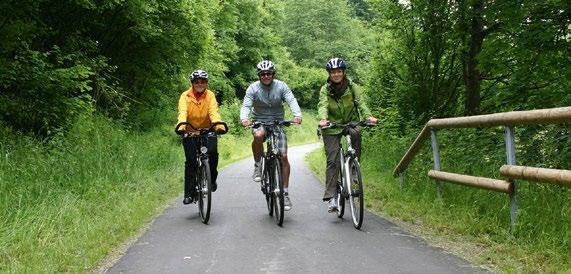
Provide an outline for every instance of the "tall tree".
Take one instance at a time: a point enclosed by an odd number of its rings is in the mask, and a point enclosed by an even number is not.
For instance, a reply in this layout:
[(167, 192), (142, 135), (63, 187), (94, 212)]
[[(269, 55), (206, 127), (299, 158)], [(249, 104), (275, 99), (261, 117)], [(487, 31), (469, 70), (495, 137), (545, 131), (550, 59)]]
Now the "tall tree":
[(351, 62), (352, 57), (358, 53), (368, 52), (367, 48), (368, 44), (363, 42), (368, 38), (364, 30), (363, 24), (352, 16), (352, 11), (346, 0), (317, 0), (313, 1), (295, 0), (287, 0), (288, 4), (284, 12), (285, 16), (284, 23), (287, 27), (284, 31), (284, 42), (291, 53), (295, 61), (301, 65), (311, 67), (322, 67), (327, 60), (335, 56), (339, 56), (349, 60), (350, 65), (356, 65), (358, 62)]
[(371, 93), (373, 104), (385, 109), (393, 109), (401, 118), (412, 124), (422, 124), (432, 117), (440, 117), (454, 115), (458, 110), (457, 105), (461, 83), (460, 44), (454, 31), (454, 24), (450, 23), (456, 19), (451, 16), (451, 10), (458, 8), (445, 1), (429, 2), (416, 1), (412, 4), (402, 4), (392, 1), (377, 1), (374, 6), (381, 17), (376, 26), (379, 37), (369, 84), (370, 89), (381, 89), (378, 93)]

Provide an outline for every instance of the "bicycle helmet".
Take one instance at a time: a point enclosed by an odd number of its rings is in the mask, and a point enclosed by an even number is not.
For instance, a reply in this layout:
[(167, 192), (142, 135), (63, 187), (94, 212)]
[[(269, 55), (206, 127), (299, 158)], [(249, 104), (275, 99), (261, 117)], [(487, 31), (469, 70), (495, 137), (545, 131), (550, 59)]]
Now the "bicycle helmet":
[(274, 65), (272, 61), (268, 60), (264, 60), (260, 62), (259, 62), (256, 67), (257, 67), (257, 74), (259, 74), (262, 72), (271, 72), (272, 74), (275, 73), (276, 70)]
[(208, 73), (206, 71), (198, 69), (198, 70), (193, 71), (191, 75), (191, 82), (192, 82), (198, 79), (203, 79), (208, 81)]
[(330, 71), (334, 69), (340, 69), (344, 70), (348, 67), (347, 66), (344, 60), (336, 57), (329, 60), (325, 67), (327, 71)]

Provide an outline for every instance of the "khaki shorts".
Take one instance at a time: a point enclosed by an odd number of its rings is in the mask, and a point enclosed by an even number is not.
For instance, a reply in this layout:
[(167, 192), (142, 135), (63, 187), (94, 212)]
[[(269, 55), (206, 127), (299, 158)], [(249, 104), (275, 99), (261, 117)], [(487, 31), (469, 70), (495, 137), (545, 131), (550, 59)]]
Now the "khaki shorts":
[[(282, 154), (287, 153), (287, 137), (283, 129), (283, 127), (276, 127), (274, 128), (279, 128), (279, 132), (274, 132), (274, 134), (277, 134), (277, 138), (276, 138), (279, 151)], [(260, 127), (252, 129), (252, 133), (253, 135), (256, 131), (263, 130), (265, 131), (264, 142), (268, 136), (268, 132), (269, 131), (265, 130), (264, 126), (260, 126)]]

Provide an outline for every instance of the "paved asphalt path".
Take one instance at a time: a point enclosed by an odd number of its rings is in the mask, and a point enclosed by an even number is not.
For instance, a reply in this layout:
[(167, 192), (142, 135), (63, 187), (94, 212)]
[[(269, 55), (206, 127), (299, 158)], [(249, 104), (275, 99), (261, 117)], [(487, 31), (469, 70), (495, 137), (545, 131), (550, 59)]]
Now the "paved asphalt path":
[(482, 273), (486, 271), (440, 249), (429, 246), (421, 240), (402, 231), (399, 227), (388, 221), (366, 212), (361, 230), (354, 229), (347, 213), (345, 219), (339, 219), (333, 214), (327, 213), (326, 204), (321, 201), (323, 188), (318, 179), (304, 164), (304, 155), (320, 146), (314, 144), (290, 148), (289, 155), (292, 168), (290, 192), (293, 208), (286, 212), (283, 227), (279, 227), (268, 214), (265, 202), (258, 185), (251, 180), (253, 162), (251, 158), (233, 164), (220, 172), (218, 190), (213, 195), (213, 207), (208, 225), (202, 224), (196, 204), (182, 205), (182, 197), (156, 219), (147, 232), (130, 247), (125, 255), (105, 273), (439, 273)]

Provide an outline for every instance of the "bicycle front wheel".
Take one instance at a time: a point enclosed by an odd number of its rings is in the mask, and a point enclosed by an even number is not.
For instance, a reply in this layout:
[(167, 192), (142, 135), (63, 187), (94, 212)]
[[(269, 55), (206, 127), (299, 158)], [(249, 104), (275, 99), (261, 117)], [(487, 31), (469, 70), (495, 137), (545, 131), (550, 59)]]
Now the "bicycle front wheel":
[(200, 172), (199, 180), (198, 184), (199, 188), (198, 193), (199, 197), (198, 201), (199, 213), (201, 217), (204, 224), (207, 224), (209, 220), (211, 208), (211, 175), (209, 166), (208, 159), (204, 159), (200, 161), (202, 161), (202, 165), (199, 172)]
[(274, 215), (277, 225), (281, 226), (283, 224), (284, 214), (284, 197), (283, 188), (282, 169), (281, 162), (279, 158), (273, 160), (270, 182), (272, 187), (272, 196), (274, 211)]
[(337, 182), (337, 197), (338, 207), (337, 214), (338, 218), (342, 218), (344, 214), (345, 208), (345, 206), (346, 192), (343, 187), (343, 182), (344, 178), (342, 176), (342, 172), (340, 171), (338, 175)]
[(349, 200), (351, 209), (352, 219), (353, 224), (356, 229), (360, 229), (362, 225), (364, 212), (364, 197), (360, 167), (358, 161), (352, 158), (349, 163), (349, 179), (350, 195)]
[(267, 165), (266, 167), (266, 163), (265, 154), (263, 158), (262, 156), (262, 161), (261, 163), (263, 168), (262, 179), (262, 186), (261, 184), (262, 191), (265, 197), (266, 202), (269, 215), (273, 217), (274, 208), (273, 210), (274, 203), (273, 203), (271, 187), (270, 180), (270, 167), (269, 169)]

